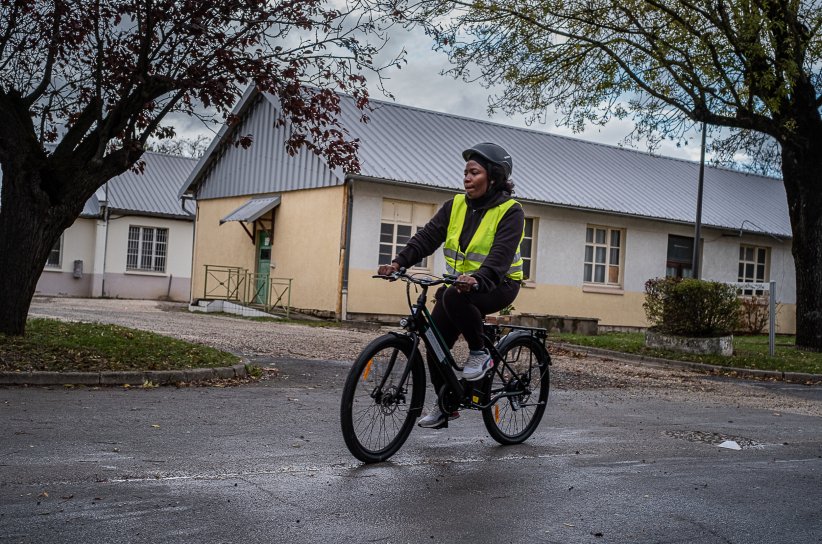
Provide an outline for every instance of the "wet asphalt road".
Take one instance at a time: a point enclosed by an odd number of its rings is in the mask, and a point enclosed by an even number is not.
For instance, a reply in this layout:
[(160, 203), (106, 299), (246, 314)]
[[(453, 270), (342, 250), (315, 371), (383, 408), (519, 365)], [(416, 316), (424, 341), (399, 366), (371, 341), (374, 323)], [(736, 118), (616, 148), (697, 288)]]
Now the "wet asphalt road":
[[(349, 455), (340, 436), (338, 414), (340, 390), (347, 367), (342, 363), (281, 360), (277, 377), (241, 386), (139, 389), (0, 388), (0, 543), (277, 543), (281, 542), (478, 543), (822, 543), (822, 422), (820, 418), (737, 406), (718, 399), (672, 402), (662, 391), (613, 389), (552, 391), (546, 416), (536, 434), (523, 445), (501, 448), (488, 437), (479, 413), (467, 413), (443, 432), (416, 428), (402, 450), (390, 462), (364, 467)], [(787, 386), (779, 394), (807, 396), (820, 403), (820, 388)], [(738, 452), (716, 447), (721, 440), (734, 439), (744, 447)]]

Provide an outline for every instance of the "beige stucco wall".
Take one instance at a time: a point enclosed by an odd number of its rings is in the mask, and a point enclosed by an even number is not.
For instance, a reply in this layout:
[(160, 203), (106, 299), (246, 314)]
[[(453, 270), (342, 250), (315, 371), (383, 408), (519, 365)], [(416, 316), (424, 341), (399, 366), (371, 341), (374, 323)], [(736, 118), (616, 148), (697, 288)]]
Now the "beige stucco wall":
[[(96, 219), (78, 218), (63, 234), (61, 257), (60, 267), (45, 267), (36, 287), (36, 295), (76, 296), (81, 297), (91, 296), (91, 285), (94, 266), (95, 232)], [(83, 261), (83, 274), (81, 278), (75, 278), (73, 274), (75, 260)]]
[[(141, 216), (112, 216), (107, 226), (103, 220), (80, 218), (64, 232), (60, 267), (46, 267), (38, 283), (36, 294), (41, 295), (74, 296), (104, 296), (121, 298), (189, 300), (193, 222)], [(169, 229), (165, 272), (161, 273), (126, 270), (126, 257), (128, 241), (128, 228), (132, 226), (165, 228)], [(82, 260), (82, 278), (73, 278), (74, 260)]]
[[(641, 219), (530, 204), (526, 202), (523, 206), (527, 217), (534, 217), (537, 222), (533, 280), (521, 292), (514, 304), (516, 312), (598, 318), (602, 325), (637, 327), (647, 326), (643, 308), (645, 283), (649, 278), (665, 276), (668, 234), (693, 236), (693, 227)], [(351, 314), (401, 315), (407, 312), (404, 284), (371, 279), (377, 267), (379, 237), (380, 210), (383, 197), (440, 205), (453, 196), (449, 193), (406, 187), (399, 187), (357, 182), (354, 186), (355, 199), (349, 287), (348, 310)], [(703, 228), (703, 278), (721, 281), (736, 281), (739, 243), (770, 247), (769, 277), (778, 282), (780, 312), (777, 319), (779, 332), (790, 333), (795, 332), (795, 284), (789, 243), (763, 236), (728, 236), (715, 229)], [(596, 225), (625, 229), (623, 252), (622, 289), (605, 289), (585, 286), (582, 281), (586, 225)], [(432, 272), (439, 275), (445, 268), (439, 250), (433, 258)]]
[(273, 277), (292, 278), (291, 305), (297, 308), (320, 310), (326, 312), (335, 312), (340, 288), (341, 242), (344, 235), (342, 226), (345, 208), (344, 188), (340, 186), (282, 193), (282, 200), (277, 209), (272, 250)]
[(247, 196), (238, 197), (197, 201), (192, 272), (192, 283), (191, 294), (192, 300), (207, 298), (205, 290), (212, 291), (216, 286), (214, 277), (210, 277), (207, 285), (205, 273), (205, 265), (218, 265), (244, 268), (253, 272), (255, 265), (255, 244), (238, 222), (231, 222), (220, 225), (219, 220), (249, 200)]
[[(281, 201), (275, 210), (271, 260), (272, 264), (271, 277), (292, 279), (291, 305), (296, 308), (335, 312), (340, 286), (340, 247), (343, 234), (342, 225), (345, 206), (344, 189), (340, 187), (287, 192), (280, 194)], [(238, 266), (253, 272), (256, 265), (255, 245), (239, 223), (233, 222), (220, 225), (219, 220), (249, 200), (250, 196), (198, 201), (192, 295), (194, 299), (203, 298), (205, 281), (204, 264)]]
[(45, 270), (52, 272), (73, 272), (74, 260), (83, 260), (83, 272), (92, 272), (94, 265), (94, 250), (95, 230), (97, 221), (95, 219), (79, 218), (67, 229), (63, 233), (61, 260), (60, 267), (46, 267)]

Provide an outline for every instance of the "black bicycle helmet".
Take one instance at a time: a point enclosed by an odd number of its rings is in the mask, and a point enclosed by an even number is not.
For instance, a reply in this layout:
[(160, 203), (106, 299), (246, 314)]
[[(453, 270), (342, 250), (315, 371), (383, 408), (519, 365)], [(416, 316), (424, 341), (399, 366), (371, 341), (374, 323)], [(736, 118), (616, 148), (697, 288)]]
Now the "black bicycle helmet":
[(509, 153), (503, 148), (496, 144), (487, 142), (478, 144), (462, 152), (463, 159), (467, 162), (472, 155), (478, 155), (487, 161), (502, 167), (505, 177), (503, 182), (508, 180), (512, 174), (513, 166), (512, 159)]

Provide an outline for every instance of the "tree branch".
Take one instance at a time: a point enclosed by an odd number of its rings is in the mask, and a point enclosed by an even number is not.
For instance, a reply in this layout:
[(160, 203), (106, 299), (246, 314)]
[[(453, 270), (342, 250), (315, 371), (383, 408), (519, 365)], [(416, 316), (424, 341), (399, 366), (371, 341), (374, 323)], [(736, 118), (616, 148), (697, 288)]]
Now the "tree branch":
[(60, 28), (61, 18), (59, 13), (59, 9), (55, 6), (54, 18), (51, 33), (49, 37), (48, 51), (42, 77), (40, 83), (27, 96), (23, 98), (23, 103), (29, 108), (41, 97), (51, 83), (52, 72), (58, 49), (57, 44), (60, 39)]

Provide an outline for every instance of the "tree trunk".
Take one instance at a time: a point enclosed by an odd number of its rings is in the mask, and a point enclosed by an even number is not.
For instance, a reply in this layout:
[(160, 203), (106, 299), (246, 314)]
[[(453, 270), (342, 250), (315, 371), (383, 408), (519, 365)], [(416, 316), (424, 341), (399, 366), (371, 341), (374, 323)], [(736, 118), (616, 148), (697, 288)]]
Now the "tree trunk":
[[(5, 168), (3, 173), (2, 192), (2, 206), (0, 210), (0, 291), (3, 301), (0, 305), (0, 333), (8, 335), (23, 335), (31, 301), (48, 255), (62, 233), (80, 213), (84, 202), (53, 202), (42, 189), (44, 185), (40, 170)], [(25, 161), (15, 161), (16, 166)]]
[(782, 142), (782, 171), (787, 194), (793, 235), (792, 248), (796, 274), (796, 346), (804, 350), (822, 352), (822, 175), (822, 122), (810, 123), (812, 128), (801, 133), (790, 142)]

